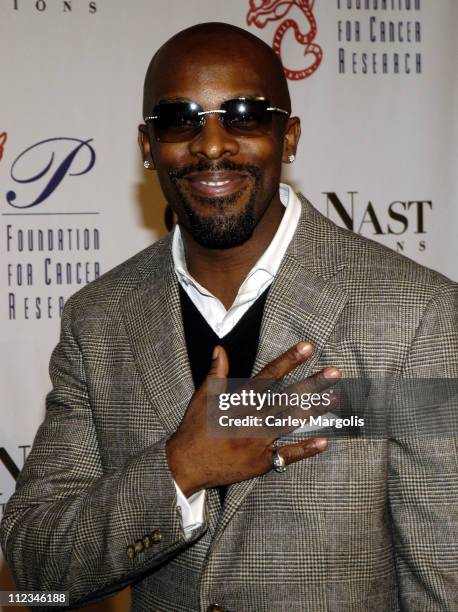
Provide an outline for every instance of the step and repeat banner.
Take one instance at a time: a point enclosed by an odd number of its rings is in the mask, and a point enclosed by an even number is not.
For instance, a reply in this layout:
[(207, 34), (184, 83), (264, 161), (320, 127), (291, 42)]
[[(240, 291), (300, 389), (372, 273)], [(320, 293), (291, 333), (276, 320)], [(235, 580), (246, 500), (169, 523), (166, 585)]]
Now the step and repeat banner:
[[(375, 240), (458, 281), (457, 133), (458, 129), (458, 39), (456, 35), (457, 0), (91, 0), (0, 0), (0, 344), (1, 348), (0, 517), (44, 414), (44, 398), (49, 389), (48, 360), (58, 337), (62, 305), (71, 294), (167, 232), (164, 223), (165, 203), (153, 172), (144, 172), (136, 142), (145, 70), (154, 51), (176, 31), (203, 21), (225, 21), (245, 28), (272, 45), (284, 63), (293, 101), (293, 113), (302, 119), (302, 139), (295, 163), (285, 169), (284, 179), (307, 196), (318, 209), (340, 225)], [(7, 568), (0, 557), (0, 590), (12, 587)], [(122, 610), (128, 604), (118, 598), (99, 609)]]

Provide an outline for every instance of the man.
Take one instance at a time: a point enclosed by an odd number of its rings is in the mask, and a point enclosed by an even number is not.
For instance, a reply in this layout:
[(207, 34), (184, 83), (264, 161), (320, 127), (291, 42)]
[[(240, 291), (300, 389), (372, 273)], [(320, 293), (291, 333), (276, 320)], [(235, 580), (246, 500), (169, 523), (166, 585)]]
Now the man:
[(326, 437), (295, 430), (282, 437), (277, 450), (268, 436), (241, 438), (211, 436), (207, 430), (206, 395), (211, 378), (258, 376), (325, 389), (340, 377), (395, 379), (385, 412), (405, 417), (398, 381), (436, 377), (450, 380), (458, 376), (455, 284), (376, 244), (337, 228), (285, 185), (279, 188), (281, 164), (293, 161), (300, 132), (298, 119), (290, 116), (290, 100), (280, 64), (270, 48), (247, 32), (226, 24), (205, 24), (183, 31), (166, 43), (152, 59), (145, 81), (144, 118), (139, 137), (145, 167), (154, 168), (179, 223), (174, 232), (76, 294), (66, 305), (60, 342), (50, 362), (54, 388), (48, 398), (47, 414), (4, 517), (1, 543), (21, 589), (69, 590), (73, 606), (96, 600), (132, 583), (133, 610), (165, 611), (234, 610), (238, 612), (289, 611), (424, 611), (458, 609), (458, 491), (456, 438), (444, 435), (441, 440), (416, 435), (336, 437), (327, 445)]

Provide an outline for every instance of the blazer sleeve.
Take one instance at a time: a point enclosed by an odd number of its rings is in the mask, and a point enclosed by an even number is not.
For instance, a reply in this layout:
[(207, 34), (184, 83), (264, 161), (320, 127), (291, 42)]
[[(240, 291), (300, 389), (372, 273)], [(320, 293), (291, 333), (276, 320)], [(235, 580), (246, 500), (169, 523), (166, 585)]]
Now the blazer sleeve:
[(457, 392), (458, 366), (458, 301), (457, 286), (450, 283), (437, 292), (426, 308), (407, 356), (401, 378), (396, 386), (390, 413), (393, 428), (390, 441), (389, 472), (389, 497), (401, 610), (408, 612), (455, 612), (458, 608), (458, 452), (457, 447), (458, 415)]
[(24, 590), (69, 591), (71, 605), (80, 605), (100, 599), (122, 588), (188, 546), (206, 530), (206, 522), (187, 540), (183, 531), (180, 512), (177, 508), (174, 482), (165, 455), (165, 438), (130, 459), (119, 469), (105, 474), (102, 467), (86, 382), (82, 353), (72, 332), (70, 300), (64, 311), (60, 341), (51, 357), (50, 372), (53, 388), (48, 396), (45, 420), (38, 430), (33, 446), (18, 480), (16, 490), (6, 506), (0, 532), (2, 549), (10, 565), (18, 588)]

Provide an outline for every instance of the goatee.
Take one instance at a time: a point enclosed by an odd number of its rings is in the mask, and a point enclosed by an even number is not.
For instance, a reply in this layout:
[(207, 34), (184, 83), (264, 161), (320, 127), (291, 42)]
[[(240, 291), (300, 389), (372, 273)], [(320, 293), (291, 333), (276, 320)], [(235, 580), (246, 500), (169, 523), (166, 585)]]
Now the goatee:
[[(197, 164), (186, 166), (169, 172), (169, 176), (176, 189), (178, 198), (186, 214), (188, 222), (186, 228), (197, 243), (204, 247), (212, 249), (225, 249), (235, 247), (247, 241), (252, 235), (257, 223), (254, 212), (256, 199), (259, 189), (261, 172), (258, 167), (248, 164), (239, 164), (228, 161), (213, 164), (202, 161)], [(229, 196), (212, 198), (208, 197), (192, 196), (198, 203), (220, 209), (221, 213), (214, 216), (201, 215), (195, 210), (189, 197), (180, 185), (180, 179), (193, 172), (221, 171), (224, 170), (248, 173), (253, 179), (252, 185)], [(241, 197), (248, 187), (250, 189), (248, 200), (242, 211), (231, 213), (228, 208)]]

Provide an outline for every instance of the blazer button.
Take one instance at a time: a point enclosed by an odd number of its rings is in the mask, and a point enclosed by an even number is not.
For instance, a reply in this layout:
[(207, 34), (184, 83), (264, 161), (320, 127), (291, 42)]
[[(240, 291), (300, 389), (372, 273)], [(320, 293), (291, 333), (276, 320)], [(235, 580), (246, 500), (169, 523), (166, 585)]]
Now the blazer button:
[(135, 542), (134, 549), (136, 554), (142, 552), (143, 552), (144, 547), (143, 542), (142, 540), (138, 540)]
[(162, 534), (160, 530), (157, 529), (153, 531), (150, 537), (154, 543), (157, 543), (161, 541), (162, 539)]
[(223, 607), (218, 604), (212, 604), (208, 606), (207, 611), (208, 612), (225, 612)]
[(136, 555), (136, 552), (134, 546), (130, 545), (127, 548), (127, 555), (130, 560), (134, 559)]
[(142, 539), (143, 544), (146, 549), (150, 547), (151, 543), (151, 539), (149, 535), (145, 535)]

